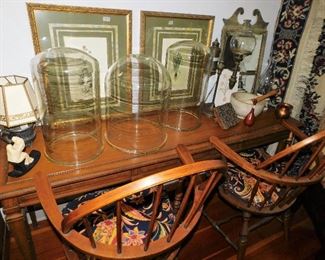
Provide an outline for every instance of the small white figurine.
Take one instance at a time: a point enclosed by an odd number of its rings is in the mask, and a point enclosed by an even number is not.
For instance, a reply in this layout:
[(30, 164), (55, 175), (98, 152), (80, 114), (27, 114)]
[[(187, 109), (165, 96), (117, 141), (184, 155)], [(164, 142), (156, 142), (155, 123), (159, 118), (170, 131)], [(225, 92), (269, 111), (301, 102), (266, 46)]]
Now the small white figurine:
[(9, 162), (16, 163), (21, 163), (24, 159), (24, 164), (27, 165), (33, 162), (33, 158), (29, 156), (26, 152), (23, 151), (25, 147), (25, 143), (23, 139), (19, 137), (14, 136), (11, 140), (13, 141), (13, 144), (7, 144), (6, 148), (7, 150), (7, 158)]
[(25, 174), (26, 173), (36, 164), (40, 157), (40, 152), (36, 151), (37, 150), (32, 150), (30, 154), (24, 152), (25, 147), (25, 143), (23, 139), (19, 137), (15, 136), (11, 139), (13, 143), (14, 144), (7, 144), (6, 148), (7, 152), (7, 157), (8, 161), (14, 165), (14, 170), (8, 174), (10, 175), (8, 176), (15, 177), (19, 177)]

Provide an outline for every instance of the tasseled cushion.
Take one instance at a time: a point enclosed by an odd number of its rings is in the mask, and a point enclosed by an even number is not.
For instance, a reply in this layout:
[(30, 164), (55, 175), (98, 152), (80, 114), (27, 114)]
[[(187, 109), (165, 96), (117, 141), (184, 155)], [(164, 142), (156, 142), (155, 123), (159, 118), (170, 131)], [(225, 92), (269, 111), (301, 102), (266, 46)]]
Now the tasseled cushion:
[[(121, 202), (122, 224), (122, 245), (129, 246), (140, 245), (144, 243), (149, 225), (153, 207), (154, 193), (150, 190), (148, 190), (131, 196), (125, 199)], [(115, 206), (112, 205), (92, 213), (88, 218), (93, 227), (93, 236), (95, 241), (106, 244), (116, 244), (116, 225)], [(170, 200), (165, 192), (162, 196), (160, 206), (151, 239), (156, 240), (166, 236), (170, 231), (171, 226), (174, 222), (175, 215)], [(62, 215), (66, 215), (73, 210), (86, 201), (94, 198), (108, 191), (107, 189), (99, 191), (88, 193), (69, 202), (62, 211)], [(76, 230), (85, 235), (85, 229), (82, 223), (78, 223), (75, 227)]]

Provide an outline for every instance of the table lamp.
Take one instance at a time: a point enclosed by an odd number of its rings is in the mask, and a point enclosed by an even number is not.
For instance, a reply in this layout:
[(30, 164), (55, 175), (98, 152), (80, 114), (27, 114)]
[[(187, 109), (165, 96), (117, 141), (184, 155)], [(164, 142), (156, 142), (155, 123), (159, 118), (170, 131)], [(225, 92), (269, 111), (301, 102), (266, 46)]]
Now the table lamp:
[(243, 29), (233, 34), (230, 41), (230, 49), (233, 54), (234, 58), (235, 66), (233, 73), (230, 79), (229, 80), (229, 88), (232, 89), (235, 85), (237, 79), (236, 75), (239, 69), (239, 66), (244, 57), (251, 55), (255, 47), (256, 43), (256, 39), (251, 29), (251, 27), (250, 20), (244, 20), (243, 27)]
[(1, 76), (0, 79), (0, 136), (8, 143), (12, 143), (11, 137), (16, 136), (22, 138), (27, 146), (31, 144), (35, 137), (34, 124), (38, 119), (37, 100), (28, 78), (20, 76), (13, 75), (11, 76)]

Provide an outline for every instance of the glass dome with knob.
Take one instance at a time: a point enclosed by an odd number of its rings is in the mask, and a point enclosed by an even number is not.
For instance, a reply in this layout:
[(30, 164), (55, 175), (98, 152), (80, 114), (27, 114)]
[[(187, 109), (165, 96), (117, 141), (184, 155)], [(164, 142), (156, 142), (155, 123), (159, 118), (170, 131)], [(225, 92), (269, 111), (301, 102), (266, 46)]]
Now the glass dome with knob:
[(85, 163), (98, 157), (103, 149), (102, 138), (99, 87), (99, 67), (98, 62), (95, 58), (80, 50), (72, 48), (60, 47), (49, 49), (36, 55), (32, 60), (32, 73), (40, 110), (42, 125), (42, 130), (45, 143), (45, 155), (51, 161), (59, 164), (68, 165), (78, 165)]
[(108, 70), (105, 81), (107, 117), (106, 124), (106, 139), (109, 144), (115, 148), (124, 152), (132, 154), (147, 154), (159, 150), (165, 143), (167, 139), (167, 133), (164, 126), (168, 118), (168, 104), (170, 96), (171, 84), (170, 75), (164, 66), (157, 60), (151, 57), (140, 54), (131, 54), (116, 61)]
[(230, 49), (234, 56), (235, 68), (231, 77), (229, 81), (229, 86), (232, 90), (236, 82), (236, 75), (239, 69), (240, 64), (244, 58), (245, 57), (251, 55), (255, 47), (256, 43), (256, 39), (252, 31), (251, 27), (250, 20), (244, 20), (243, 27), (243, 29), (233, 34), (230, 41), (229, 46), (230, 44)]

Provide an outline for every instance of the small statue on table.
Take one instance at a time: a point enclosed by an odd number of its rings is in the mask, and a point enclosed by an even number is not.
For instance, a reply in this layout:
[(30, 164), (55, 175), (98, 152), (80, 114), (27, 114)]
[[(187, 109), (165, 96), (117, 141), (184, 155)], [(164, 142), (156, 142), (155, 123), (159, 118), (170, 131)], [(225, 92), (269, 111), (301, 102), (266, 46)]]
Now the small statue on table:
[(15, 136), (11, 139), (12, 143), (6, 145), (7, 154), (7, 158), (10, 163), (14, 166), (14, 170), (8, 173), (9, 176), (14, 177), (19, 177), (24, 175), (31, 169), (35, 166), (38, 161), (40, 157), (40, 152), (36, 150), (32, 150), (29, 154), (24, 151), (25, 147), (25, 143), (23, 139), (19, 137)]

